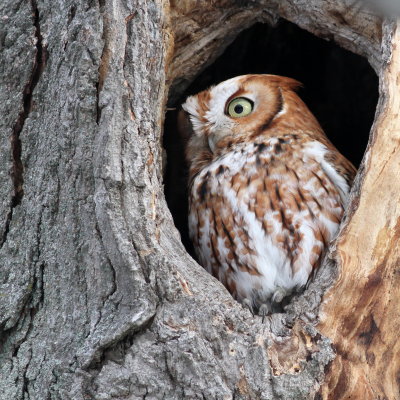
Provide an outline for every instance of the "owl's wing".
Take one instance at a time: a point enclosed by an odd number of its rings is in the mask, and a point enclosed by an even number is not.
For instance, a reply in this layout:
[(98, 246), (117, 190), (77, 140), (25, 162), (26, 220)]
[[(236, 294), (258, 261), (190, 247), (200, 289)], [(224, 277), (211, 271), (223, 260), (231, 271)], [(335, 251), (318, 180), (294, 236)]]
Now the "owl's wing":
[(353, 164), (335, 149), (326, 153), (325, 158), (326, 162), (330, 164), (335, 170), (337, 174), (344, 178), (348, 186), (351, 187), (353, 183), (357, 171)]
[(324, 172), (339, 192), (344, 207), (347, 205), (348, 197), (356, 172), (355, 168), (350, 161), (349, 161), (332, 146), (328, 147), (320, 142), (316, 141), (312, 141), (306, 146), (305, 151), (313, 159), (318, 162)]

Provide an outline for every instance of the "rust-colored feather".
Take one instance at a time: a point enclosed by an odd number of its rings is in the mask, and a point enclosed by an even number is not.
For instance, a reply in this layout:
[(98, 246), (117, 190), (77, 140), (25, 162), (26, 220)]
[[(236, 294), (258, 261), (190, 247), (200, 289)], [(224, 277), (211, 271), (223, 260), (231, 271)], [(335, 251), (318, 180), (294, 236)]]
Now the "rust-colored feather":
[[(291, 292), (305, 285), (313, 271), (319, 266), (328, 245), (336, 233), (345, 208), (350, 187), (355, 175), (355, 168), (333, 146), (312, 114), (294, 91), (300, 84), (292, 79), (269, 75), (248, 75), (232, 79), (188, 99), (183, 107), (191, 123), (186, 149), (186, 155), (190, 168), (190, 197), (189, 230), (200, 262), (206, 269), (222, 282), (236, 299), (263, 312)], [(253, 106), (252, 112), (242, 117), (231, 117), (227, 111), (229, 102), (239, 97), (247, 99)]]

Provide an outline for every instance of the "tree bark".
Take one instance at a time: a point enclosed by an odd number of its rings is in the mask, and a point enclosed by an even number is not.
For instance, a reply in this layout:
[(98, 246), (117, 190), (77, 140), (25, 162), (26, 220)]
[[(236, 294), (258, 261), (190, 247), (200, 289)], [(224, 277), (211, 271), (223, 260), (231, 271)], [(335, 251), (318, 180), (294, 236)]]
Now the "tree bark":
[[(399, 164), (397, 55), (398, 25), (385, 21), (383, 35), (381, 18), (365, 8), (342, 1), (279, 1), (223, 0), (217, 1), (75, 0), (3, 0), (0, 6), (0, 63), (1, 67), (0, 206), (0, 399), (244, 399), (360, 399), (399, 399), (396, 328), (400, 323), (395, 304), (399, 296), (396, 270), (399, 258), (396, 241), (399, 236), (398, 179)], [(162, 172), (162, 128), (168, 92), (172, 103), (202, 69), (211, 63), (240, 31), (258, 21), (274, 24), (281, 16), (311, 32), (367, 57), (381, 78), (381, 98), (370, 142), (353, 191), (352, 201), (335, 248), (307, 290), (288, 307), (286, 314), (274, 314), (264, 324), (232, 299), (223, 286), (203, 270), (185, 251), (164, 199)]]

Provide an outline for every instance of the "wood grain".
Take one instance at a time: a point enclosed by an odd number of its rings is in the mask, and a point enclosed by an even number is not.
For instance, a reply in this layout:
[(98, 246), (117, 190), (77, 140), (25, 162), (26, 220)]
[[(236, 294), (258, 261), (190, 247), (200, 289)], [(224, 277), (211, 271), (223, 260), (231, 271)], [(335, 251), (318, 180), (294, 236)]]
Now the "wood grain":
[(354, 212), (337, 245), (337, 259), (340, 266), (340, 275), (335, 285), (325, 297), (325, 304), (322, 310), (319, 328), (323, 334), (332, 339), (337, 355), (330, 368), (320, 392), (323, 399), (399, 399), (400, 363), (400, 343), (399, 339), (400, 317), (398, 309), (398, 301), (400, 297), (400, 201), (400, 122), (398, 115), (400, 108), (400, 47), (400, 31), (398, 23), (391, 39), (387, 36), (388, 43), (392, 48), (391, 58), (384, 68), (381, 75), (381, 99), (369, 152), (366, 157), (358, 206)]

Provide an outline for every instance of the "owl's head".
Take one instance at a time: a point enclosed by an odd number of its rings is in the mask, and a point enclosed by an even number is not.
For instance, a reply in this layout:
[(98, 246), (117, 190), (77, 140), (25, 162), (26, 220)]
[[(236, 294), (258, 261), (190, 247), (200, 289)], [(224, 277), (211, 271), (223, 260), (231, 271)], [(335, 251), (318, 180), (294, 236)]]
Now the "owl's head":
[(211, 160), (236, 144), (248, 141), (255, 141), (259, 137), (265, 135), (272, 136), (290, 132), (301, 134), (302, 132), (317, 136), (324, 135), (320, 126), (306, 106), (294, 91), (302, 84), (291, 78), (272, 75), (243, 75), (228, 80), (188, 98), (182, 106), (182, 111), (178, 119), (179, 129), (186, 142), (186, 156), (191, 166), (203, 166)]

